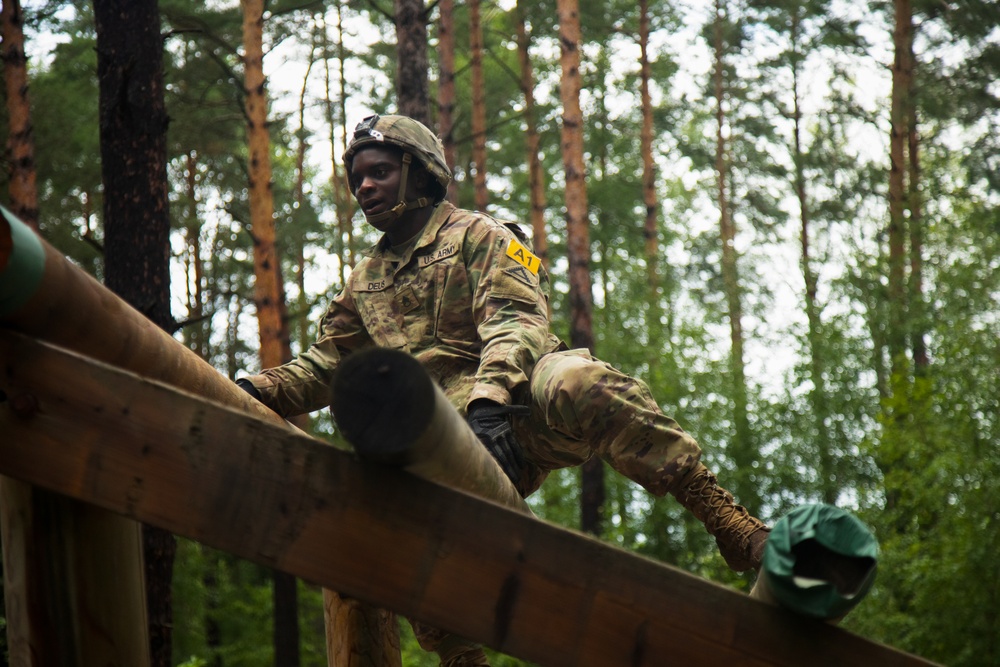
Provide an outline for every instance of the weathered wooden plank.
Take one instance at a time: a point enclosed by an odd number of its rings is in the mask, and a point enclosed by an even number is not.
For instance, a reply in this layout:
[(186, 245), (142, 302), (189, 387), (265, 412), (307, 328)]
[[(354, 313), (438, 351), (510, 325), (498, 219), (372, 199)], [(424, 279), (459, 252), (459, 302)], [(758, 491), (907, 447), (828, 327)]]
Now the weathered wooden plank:
[(50, 346), (8, 333), (0, 333), (0, 388), (12, 399), (31, 393), (39, 406), (33, 414), (15, 414), (8, 399), (0, 408), (0, 473), (121, 513), (451, 631), (543, 665), (655, 665), (664, 663), (711, 665), (926, 665), (926, 661), (758, 602), (726, 588), (484, 500), (394, 470), (360, 463), (351, 455), (296, 432)]

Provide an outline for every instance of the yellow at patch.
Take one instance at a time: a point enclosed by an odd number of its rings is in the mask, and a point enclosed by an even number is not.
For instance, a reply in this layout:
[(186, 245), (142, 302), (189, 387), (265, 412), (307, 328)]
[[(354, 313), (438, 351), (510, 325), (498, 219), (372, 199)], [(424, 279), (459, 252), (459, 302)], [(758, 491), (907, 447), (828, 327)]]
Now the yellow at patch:
[(508, 245), (506, 252), (507, 256), (511, 258), (519, 264), (526, 268), (533, 274), (537, 275), (540, 264), (540, 259), (534, 255), (520, 243), (513, 238)]

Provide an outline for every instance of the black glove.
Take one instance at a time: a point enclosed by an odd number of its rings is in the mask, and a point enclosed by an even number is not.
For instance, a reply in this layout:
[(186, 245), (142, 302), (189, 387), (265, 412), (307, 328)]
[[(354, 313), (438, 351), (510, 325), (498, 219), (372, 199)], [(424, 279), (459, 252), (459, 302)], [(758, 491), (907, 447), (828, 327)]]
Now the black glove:
[(262, 397), (258, 390), (254, 386), (247, 378), (241, 378), (235, 381), (235, 384), (256, 400), (261, 401)]
[(528, 406), (512, 405), (502, 405), (489, 400), (481, 399), (470, 405), (468, 412), (468, 423), (473, 431), (498, 463), (510, 480), (516, 485), (520, 478), (520, 469), (525, 463), (521, 447), (514, 436), (510, 416), (531, 414)]

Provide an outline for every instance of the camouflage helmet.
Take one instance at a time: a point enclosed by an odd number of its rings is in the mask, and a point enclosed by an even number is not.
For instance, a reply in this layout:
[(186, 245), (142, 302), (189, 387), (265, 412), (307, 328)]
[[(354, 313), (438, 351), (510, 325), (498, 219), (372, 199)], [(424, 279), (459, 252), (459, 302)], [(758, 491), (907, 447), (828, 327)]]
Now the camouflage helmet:
[(420, 122), (407, 116), (397, 115), (380, 116), (376, 114), (367, 117), (357, 125), (343, 159), (349, 175), (353, 159), (359, 150), (367, 146), (382, 144), (391, 144), (414, 156), (440, 185), (442, 199), (451, 179), (451, 172), (446, 163), (442, 142), (433, 132)]

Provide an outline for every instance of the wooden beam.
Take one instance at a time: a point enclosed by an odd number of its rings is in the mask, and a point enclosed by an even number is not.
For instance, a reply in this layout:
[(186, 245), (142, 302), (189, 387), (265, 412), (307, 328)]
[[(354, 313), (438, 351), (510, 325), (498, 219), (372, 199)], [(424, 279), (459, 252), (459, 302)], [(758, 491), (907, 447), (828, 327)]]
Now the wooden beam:
[(277, 424), (286, 424), (284, 420), (223, 377), (218, 371), (76, 265), (0, 207), (0, 325), (144, 376), (154, 378), (220, 403), (237, 407)]
[(333, 383), (334, 398), (331, 408), (336, 422), (344, 436), (364, 460), (398, 466), (420, 477), (483, 497), (530, 514), (530, 508), (489, 452), (415, 357), (397, 350), (382, 348), (371, 348), (348, 356), (339, 367)]
[[(0, 387), (9, 397), (0, 407), (0, 472), (157, 526), (384, 607), (542, 665), (655, 665), (670, 662), (704, 665), (927, 665), (931, 663), (829, 626), (758, 602), (734, 591), (497, 504), (384, 467), (367, 464), (307, 436), (23, 336), (0, 331)], [(31, 404), (34, 409), (15, 413), (12, 403)]]

